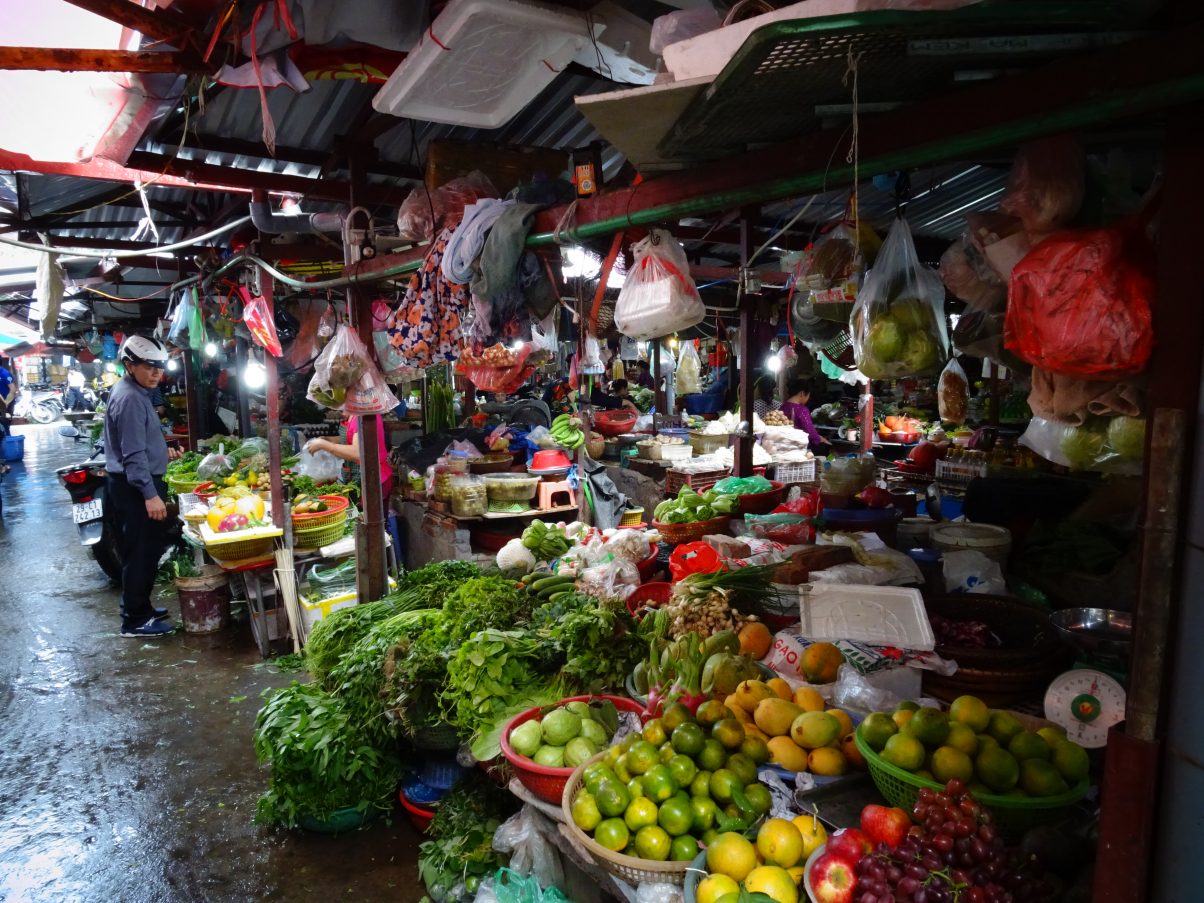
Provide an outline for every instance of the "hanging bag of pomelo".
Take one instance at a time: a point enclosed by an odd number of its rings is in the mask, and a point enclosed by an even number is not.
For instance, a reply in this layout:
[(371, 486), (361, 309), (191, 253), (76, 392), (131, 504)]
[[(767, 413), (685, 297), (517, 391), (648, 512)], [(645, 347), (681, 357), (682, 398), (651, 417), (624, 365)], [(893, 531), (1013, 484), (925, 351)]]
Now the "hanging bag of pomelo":
[(873, 379), (890, 379), (938, 373), (949, 357), (949, 341), (944, 309), (944, 287), (938, 274), (920, 263), (908, 224), (901, 218), (895, 221), (871, 271), (858, 294), (850, 320), (856, 363), (861, 372)]

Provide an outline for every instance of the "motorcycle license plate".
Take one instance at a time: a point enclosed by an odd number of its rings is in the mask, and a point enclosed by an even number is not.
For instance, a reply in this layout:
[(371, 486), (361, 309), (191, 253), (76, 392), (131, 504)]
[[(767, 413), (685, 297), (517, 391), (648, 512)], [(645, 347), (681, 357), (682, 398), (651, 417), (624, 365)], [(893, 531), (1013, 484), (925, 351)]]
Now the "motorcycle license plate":
[(103, 514), (103, 504), (101, 499), (95, 499), (88, 502), (75, 504), (73, 506), (73, 519), (74, 523), (78, 524), (101, 518)]

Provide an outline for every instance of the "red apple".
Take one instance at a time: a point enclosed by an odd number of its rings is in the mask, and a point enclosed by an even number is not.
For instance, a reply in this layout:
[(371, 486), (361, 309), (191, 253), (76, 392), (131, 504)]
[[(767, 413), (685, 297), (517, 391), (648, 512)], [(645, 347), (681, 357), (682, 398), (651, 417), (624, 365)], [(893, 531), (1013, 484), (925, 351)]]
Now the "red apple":
[(911, 825), (911, 820), (906, 812), (899, 808), (889, 808), (884, 806), (871, 804), (864, 807), (860, 816), (861, 830), (873, 844), (884, 843), (892, 849), (896, 848), (906, 835)]
[(812, 891), (818, 903), (851, 903), (857, 882), (853, 867), (846, 858), (826, 851), (816, 859), (812, 867), (810, 878)]
[(862, 857), (873, 850), (873, 845), (865, 834), (855, 828), (843, 828), (829, 837), (826, 847), (826, 853), (843, 859), (852, 866), (856, 865)]

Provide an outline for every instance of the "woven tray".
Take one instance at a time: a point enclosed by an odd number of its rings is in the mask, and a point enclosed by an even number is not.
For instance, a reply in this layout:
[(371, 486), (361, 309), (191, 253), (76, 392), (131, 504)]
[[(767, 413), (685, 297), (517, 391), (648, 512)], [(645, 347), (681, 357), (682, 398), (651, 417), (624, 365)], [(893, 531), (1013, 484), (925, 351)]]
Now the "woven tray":
[(685, 524), (665, 524), (652, 520), (652, 527), (660, 533), (664, 541), (671, 544), (677, 544), (698, 541), (707, 535), (722, 534), (729, 534), (729, 517), (721, 517), (709, 520)]
[(589, 855), (594, 863), (603, 870), (635, 887), (643, 883), (665, 883), (681, 886), (684, 882), (689, 862), (664, 862), (640, 859), (613, 852), (598, 844), (575, 824), (571, 814), (572, 801), (582, 783), (585, 768), (605, 757), (606, 753), (602, 752), (592, 757), (574, 770), (566, 782), (561, 803), (565, 820), (563, 828), (567, 832), (577, 848)]

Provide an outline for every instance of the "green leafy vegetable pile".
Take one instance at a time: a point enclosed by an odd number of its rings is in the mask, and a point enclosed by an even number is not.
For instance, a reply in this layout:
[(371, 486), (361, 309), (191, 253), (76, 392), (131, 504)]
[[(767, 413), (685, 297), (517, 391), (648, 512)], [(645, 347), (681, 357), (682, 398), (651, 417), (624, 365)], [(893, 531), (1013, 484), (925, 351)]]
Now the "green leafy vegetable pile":
[(493, 850), (492, 839), (497, 827), (518, 808), (515, 798), (494, 784), (481, 772), (473, 771), (462, 777), (440, 802), (425, 841), (419, 847), (418, 873), (435, 903), (443, 903), (452, 899), (452, 891), (462, 884), (469, 898), (474, 897), (481, 881), (507, 864), (507, 858)]
[(394, 606), (388, 599), (376, 602), (339, 609), (315, 624), (307, 639), (305, 653), (308, 669), (317, 681), (325, 681), (339, 661), (349, 650), (365, 637), (374, 626), (394, 613)]
[(256, 819), (262, 823), (293, 828), (304, 814), (323, 821), (338, 809), (355, 807), (363, 811), (372, 807), (391, 809), (393, 794), (400, 779), (400, 764), (395, 754), (382, 749), (372, 741), (364, 727), (340, 700), (317, 686), (297, 683), (270, 693), (257, 718), (253, 745), (259, 760), (272, 766), (269, 788), (258, 800)]

